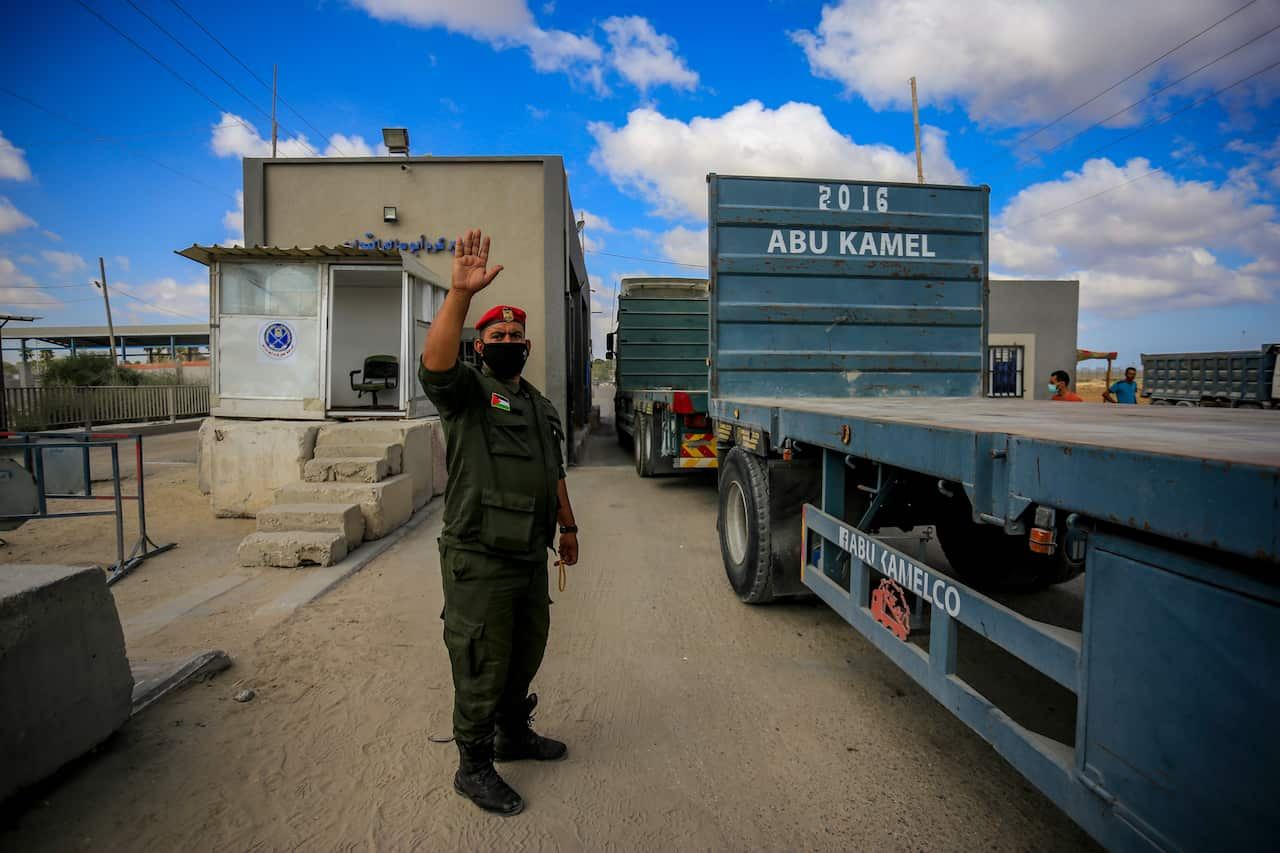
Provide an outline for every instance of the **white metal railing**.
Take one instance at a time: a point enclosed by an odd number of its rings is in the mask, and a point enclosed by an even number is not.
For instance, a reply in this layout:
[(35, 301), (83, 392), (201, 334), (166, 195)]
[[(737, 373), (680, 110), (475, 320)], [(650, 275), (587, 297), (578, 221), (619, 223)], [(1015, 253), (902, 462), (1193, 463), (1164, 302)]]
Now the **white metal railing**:
[(8, 424), (0, 424), (0, 430), (33, 431), (76, 427), (91, 428), (95, 425), (147, 421), (175, 421), (179, 418), (197, 417), (209, 414), (209, 386), (205, 384), (192, 385), (97, 386), (57, 387), (21, 387), (4, 389)]

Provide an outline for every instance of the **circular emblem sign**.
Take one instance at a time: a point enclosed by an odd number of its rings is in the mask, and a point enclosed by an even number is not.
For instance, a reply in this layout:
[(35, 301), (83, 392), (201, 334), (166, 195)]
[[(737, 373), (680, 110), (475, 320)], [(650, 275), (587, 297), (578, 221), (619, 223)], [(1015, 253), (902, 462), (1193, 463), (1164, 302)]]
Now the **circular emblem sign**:
[(261, 345), (262, 351), (270, 357), (280, 359), (288, 358), (294, 352), (295, 342), (294, 330), (285, 322), (274, 322), (266, 325), (262, 331)]

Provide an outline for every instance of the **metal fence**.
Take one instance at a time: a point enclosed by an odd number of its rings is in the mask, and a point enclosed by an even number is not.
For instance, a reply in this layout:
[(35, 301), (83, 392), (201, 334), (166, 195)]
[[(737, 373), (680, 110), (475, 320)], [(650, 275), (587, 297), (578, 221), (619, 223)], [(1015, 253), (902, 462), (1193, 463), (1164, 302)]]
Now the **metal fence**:
[(33, 431), (79, 427), (89, 429), (95, 425), (167, 420), (172, 422), (178, 419), (209, 415), (209, 385), (192, 385), (101, 386), (97, 387), (30, 387), (8, 388), (4, 389), (7, 424), (0, 424), (0, 430)]

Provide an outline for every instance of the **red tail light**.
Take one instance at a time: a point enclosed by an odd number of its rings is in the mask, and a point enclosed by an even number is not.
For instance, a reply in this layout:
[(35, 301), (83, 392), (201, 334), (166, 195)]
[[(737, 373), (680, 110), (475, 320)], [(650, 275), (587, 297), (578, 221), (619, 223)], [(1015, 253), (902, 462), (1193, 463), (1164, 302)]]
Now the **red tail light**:
[(672, 407), (674, 412), (681, 414), (693, 414), (694, 408), (691, 397), (687, 392), (675, 391), (673, 394)]

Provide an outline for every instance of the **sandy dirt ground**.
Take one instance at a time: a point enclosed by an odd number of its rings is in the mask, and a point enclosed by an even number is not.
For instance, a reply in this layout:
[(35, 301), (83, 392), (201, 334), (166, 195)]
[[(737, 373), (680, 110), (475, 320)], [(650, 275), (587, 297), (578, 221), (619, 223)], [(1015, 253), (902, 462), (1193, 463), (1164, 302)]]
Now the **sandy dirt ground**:
[[(1102, 395), (1109, 387), (1104, 379), (1079, 380), (1076, 386), (1075, 390), (1086, 402), (1103, 403)], [(1149, 399), (1141, 397), (1139, 393), (1138, 405), (1149, 405)], [(1123, 380), (1122, 370), (1115, 375), (1113, 382)], [(1138, 380), (1139, 391), (1141, 391), (1141, 376)]]
[[(1086, 836), (983, 743), (825, 607), (814, 602), (755, 608), (739, 604), (724, 580), (714, 523), (716, 491), (706, 478), (638, 479), (607, 437), (597, 437), (588, 452), (592, 463), (570, 471), (570, 485), (582, 530), (582, 559), (555, 600), (548, 657), (537, 680), (539, 729), (569, 742), (569, 760), (551, 765), (505, 764), (503, 774), (528, 799), (525, 814), (505, 819), (484, 814), (452, 792), (455, 746), (427, 741), (450, 731), (451, 685), (439, 618), (438, 521), (428, 521), (339, 588), (248, 642), (231, 671), (167, 698), (128, 724), (108, 745), (67, 773), (0, 831), (0, 848), (27, 851), (102, 850), (516, 850), (1075, 850), (1092, 847)], [(256, 689), (257, 699), (242, 705), (231, 700), (236, 681)]]

